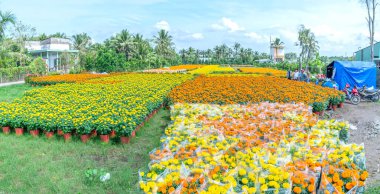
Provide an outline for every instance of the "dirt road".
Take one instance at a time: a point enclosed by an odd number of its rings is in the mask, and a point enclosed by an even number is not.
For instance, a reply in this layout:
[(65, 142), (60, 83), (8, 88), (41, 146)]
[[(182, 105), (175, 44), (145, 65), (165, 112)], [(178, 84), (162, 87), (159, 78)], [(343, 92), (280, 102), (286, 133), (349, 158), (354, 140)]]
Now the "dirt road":
[(332, 114), (332, 117), (338, 119), (343, 119), (350, 122), (351, 126), (350, 135), (350, 142), (355, 143), (364, 143), (365, 147), (366, 157), (366, 163), (367, 169), (370, 175), (367, 182), (369, 186), (373, 184), (380, 185), (380, 103), (364, 102), (358, 105), (344, 104), (344, 108), (338, 110)]

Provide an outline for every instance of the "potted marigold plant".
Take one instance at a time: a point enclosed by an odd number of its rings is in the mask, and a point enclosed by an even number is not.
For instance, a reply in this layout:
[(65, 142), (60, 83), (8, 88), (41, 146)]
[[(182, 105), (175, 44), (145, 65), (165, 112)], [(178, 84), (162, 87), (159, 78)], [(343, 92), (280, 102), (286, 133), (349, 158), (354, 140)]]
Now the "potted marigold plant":
[(61, 122), (57, 128), (62, 130), (64, 134), (63, 135), (65, 141), (69, 141), (71, 139), (73, 128), (74, 130), (74, 126), (72, 122), (73, 121), (70, 121), (65, 119), (61, 121)]
[(330, 103), (332, 104), (332, 108), (335, 112), (337, 107), (337, 106), (341, 101), (341, 97), (339, 96), (334, 96), (330, 98)]
[(314, 113), (319, 115), (322, 116), (325, 109), (326, 109), (327, 105), (325, 102), (314, 102), (312, 106), (313, 107), (313, 111)]
[(86, 122), (82, 124), (83, 125), (77, 128), (77, 132), (80, 134), (80, 138), (83, 143), (85, 143), (89, 140), (91, 132), (93, 127), (90, 122)]
[(0, 117), (0, 126), (2, 126), (3, 133), (5, 134), (9, 134), (10, 132), (10, 124), (11, 124), (10, 120), (9, 115), (1, 114)]
[(338, 108), (343, 108), (343, 103), (345, 102), (346, 96), (344, 93), (341, 93), (340, 96), (340, 103), (338, 104)]
[(105, 143), (108, 143), (109, 142), (111, 129), (109, 125), (101, 124), (102, 125), (98, 125), (96, 129), (98, 131), (96, 132), (100, 134), (100, 140)]
[(130, 140), (132, 133), (132, 129), (125, 126), (122, 126), (120, 130), (119, 129), (120, 136), (120, 140), (122, 144), (127, 144), (131, 141)]
[(19, 136), (23, 135), (24, 131), (25, 124), (23, 119), (22, 117), (17, 115), (13, 119), (12, 117), (11, 124), (12, 126), (15, 130), (17, 136)]
[(32, 117), (32, 118), (27, 119), (27, 123), (26, 124), (30, 134), (35, 137), (37, 137), (39, 134), (39, 130), (38, 130), (40, 127), (38, 120), (36, 118)]

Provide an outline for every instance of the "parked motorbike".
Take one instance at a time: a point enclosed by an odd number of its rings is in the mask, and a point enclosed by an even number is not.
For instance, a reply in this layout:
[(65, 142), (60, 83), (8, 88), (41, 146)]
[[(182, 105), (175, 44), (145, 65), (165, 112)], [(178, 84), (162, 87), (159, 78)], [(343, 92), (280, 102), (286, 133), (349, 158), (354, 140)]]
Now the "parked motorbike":
[(344, 90), (342, 91), (344, 91), (346, 95), (346, 99), (350, 101), (352, 104), (356, 105), (360, 103), (361, 99), (361, 98), (356, 86), (351, 90), (350, 88), (351, 88), (349, 84), (346, 84), (346, 86)]
[(362, 86), (364, 87), (358, 89), (358, 91), (360, 95), (361, 99), (370, 101), (374, 102), (378, 102), (380, 98), (380, 91), (377, 89), (369, 89), (365, 86)]

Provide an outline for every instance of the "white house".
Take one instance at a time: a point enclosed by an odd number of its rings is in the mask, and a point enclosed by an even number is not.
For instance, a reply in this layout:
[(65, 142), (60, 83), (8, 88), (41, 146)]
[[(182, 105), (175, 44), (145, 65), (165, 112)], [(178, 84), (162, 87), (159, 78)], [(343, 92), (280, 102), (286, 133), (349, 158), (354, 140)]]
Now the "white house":
[(51, 38), (41, 41), (27, 41), (25, 45), (26, 49), (31, 53), (33, 57), (42, 57), (46, 62), (48, 69), (48, 71), (68, 71), (67, 67), (64, 66), (61, 62), (62, 55), (65, 53), (69, 53), (71, 57), (75, 57), (75, 59), (78, 55), (79, 50), (72, 50), (71, 48), (71, 44), (69, 39), (57, 38)]

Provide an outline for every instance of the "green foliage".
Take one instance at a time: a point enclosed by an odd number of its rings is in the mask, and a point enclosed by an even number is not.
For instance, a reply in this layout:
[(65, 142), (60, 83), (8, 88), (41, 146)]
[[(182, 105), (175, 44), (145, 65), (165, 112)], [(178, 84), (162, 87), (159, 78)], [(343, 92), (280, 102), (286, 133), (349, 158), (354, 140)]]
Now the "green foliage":
[(90, 185), (96, 183), (101, 183), (100, 178), (100, 177), (105, 175), (106, 173), (104, 169), (88, 169), (87, 171), (86, 169), (85, 175), (86, 183)]
[(111, 49), (103, 48), (99, 50), (98, 50), (94, 59), (94, 67), (90, 70), (93, 70), (101, 72), (112, 72), (123, 71), (125, 68), (126, 59), (124, 55), (120, 53), (116, 53), (116, 51)]
[(312, 106), (314, 112), (320, 112), (326, 110), (328, 105), (328, 102), (314, 102)]
[(340, 97), (342, 96), (337, 96), (339, 97), (331, 97), (330, 99), (330, 103), (333, 105), (339, 105), (337, 104), (341, 103), (342, 98)]
[(339, 131), (339, 139), (344, 142), (347, 143), (349, 139), (349, 132), (347, 127), (342, 129)]
[(27, 66), (25, 67), (16, 67), (4, 68), (0, 68), (0, 75), (2, 82), (9, 81), (20, 80), (20, 77), (21, 79), (23, 75), (29, 73), (31, 69), (31, 68)]
[(38, 75), (45, 75), (47, 73), (46, 64), (44, 60), (40, 57), (39, 57), (35, 59), (34, 59), (31, 64), (30, 66), (31, 68), (32, 73)]
[[(127, 146), (110, 144), (108, 145), (101, 144), (99, 140), (93, 139), (84, 145), (75, 135), (69, 144), (64, 142), (62, 137), (55, 137), (49, 140), (43, 137), (37, 138), (33, 138), (27, 134), (21, 137), (17, 137), (14, 135), (5, 135), (0, 132), (0, 146), (4, 148), (0, 157), (2, 164), (0, 170), (5, 178), (0, 181), (0, 189), (6, 193), (97, 193), (140, 193), (138, 185), (138, 176), (136, 176), (140, 168), (146, 169), (150, 160), (149, 152), (160, 145), (160, 136), (162, 136), (165, 128), (170, 121), (170, 111), (162, 109), (143, 127), (136, 133), (136, 137), (131, 139), (131, 142)], [(106, 169), (111, 175), (111, 179), (104, 184), (99, 184), (99, 182), (93, 182), (96, 184), (88, 184), (86, 176), (86, 169)]]

